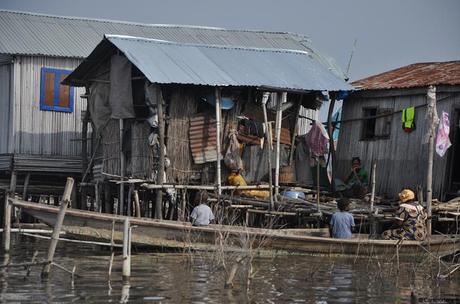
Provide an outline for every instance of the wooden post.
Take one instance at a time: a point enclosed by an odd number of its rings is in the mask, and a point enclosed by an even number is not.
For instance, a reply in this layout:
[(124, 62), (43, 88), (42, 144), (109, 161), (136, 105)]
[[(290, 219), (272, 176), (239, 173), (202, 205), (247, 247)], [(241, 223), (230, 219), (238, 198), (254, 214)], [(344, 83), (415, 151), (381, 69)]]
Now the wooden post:
[(267, 92), (263, 95), (262, 106), (264, 116), (264, 120), (266, 132), (265, 137), (265, 147), (267, 152), (268, 166), (269, 188), (270, 206), (270, 210), (274, 210), (273, 189), (272, 169), (271, 158), (271, 149), (272, 141), (271, 130), (271, 126), (268, 122), (268, 117), (267, 113), (266, 104), (268, 100), (270, 94)]
[(4, 246), (3, 246), (5, 253), (8, 253), (10, 249), (11, 243), (11, 224), (12, 204), (8, 201), (9, 196), (13, 194), (16, 188), (17, 179), (17, 175), (16, 171), (12, 171), (11, 176), (9, 192), (8, 190), (5, 194), (4, 213), (4, 223), (3, 238)]
[[(95, 204), (97, 207), (97, 211), (101, 213), (102, 211), (102, 206), (100, 196), (100, 182), (98, 181), (97, 180), (94, 187), (95, 193)], [(94, 209), (93, 211), (95, 211)]]
[(57, 216), (55, 225), (53, 231), (47, 255), (46, 263), (43, 268), (41, 276), (46, 278), (49, 274), (54, 257), (55, 251), (58, 243), (60, 232), (62, 228), (66, 210), (69, 204), (70, 199), (74, 184), (74, 179), (69, 177), (68, 176), (64, 191), (59, 212)]
[(23, 193), (22, 197), (24, 201), (27, 201), (28, 189), (30, 181), (31, 174), (32, 173), (28, 172), (25, 178), (24, 183), (23, 189)]
[(335, 94), (330, 93), (330, 102), (328, 112), (327, 122), (328, 124), (329, 146), (329, 162), (331, 162), (332, 173), (331, 176), (331, 192), (335, 191), (334, 169), (335, 149), (333, 134), (334, 129), (332, 125), (332, 119), (333, 111), (335, 104)]
[(140, 206), (140, 202), (138, 192), (137, 190), (134, 190), (134, 204), (135, 216), (138, 218), (142, 217), (141, 216)]
[(215, 89), (215, 105), (216, 127), (216, 149), (217, 157), (216, 164), (217, 184), (218, 196), (220, 196), (222, 191), (221, 188), (221, 88), (217, 87)]
[(370, 235), (373, 236), (376, 234), (376, 224), (374, 214), (374, 208), (375, 194), (376, 174), (376, 161), (374, 161), (372, 165), (371, 180), (371, 189), (370, 208), (370, 213), (369, 217), (370, 221)]
[[(123, 151), (122, 147), (123, 143), (124, 123), (124, 119), (119, 119), (119, 139), (120, 137), (119, 146), (120, 168), (120, 180), (123, 181), (125, 172), (125, 160)], [(120, 183), (119, 187), (119, 197), (118, 204), (119, 214), (123, 216), (124, 206), (124, 183)]]
[(317, 211), (320, 212), (320, 170), (319, 165), (320, 167), (319, 161), (319, 157), (316, 157), (317, 168), (316, 172), (317, 186)]
[(282, 114), (282, 103), (285, 103), (287, 98), (287, 93), (283, 92), (280, 97), (279, 95), (278, 98), (277, 103), (276, 122), (275, 126), (276, 132), (276, 143), (275, 166), (275, 201), (277, 201), (277, 197), (279, 194), (279, 181), (280, 159), (280, 153), (281, 141), (280, 137), (281, 137)]
[(432, 218), (432, 175), (433, 167), (434, 145), (435, 127), (437, 123), (436, 118), (437, 113), (436, 104), (436, 86), (430, 86), (427, 93), (428, 101), (427, 111), (431, 111), (430, 118), (428, 122), (429, 124), (428, 130), (429, 134), (428, 143), (428, 157), (427, 180), (427, 217), (428, 215), (427, 224), (427, 237), (430, 238), (431, 237), (432, 223), (431, 216)]
[(292, 165), (294, 156), (294, 151), (296, 135), (298, 127), (300, 111), (301, 111), (302, 105), (303, 96), (302, 94), (297, 104), (297, 107), (295, 111), (296, 116), (295, 119), (295, 123), (294, 127), (292, 131), (291, 142), (291, 146), (289, 158), (289, 165)]
[(125, 218), (124, 222), (123, 231), (123, 254), (122, 273), (122, 277), (123, 281), (129, 281), (130, 276), (131, 272), (131, 268), (130, 245), (130, 225), (129, 218)]
[[(82, 143), (81, 147), (82, 167), (82, 182), (86, 182), (85, 181), (88, 171), (88, 157), (87, 153), (88, 149), (88, 139), (87, 141), (88, 133), (88, 125), (90, 117), (90, 113), (88, 107), (84, 114), (82, 121)], [(87, 186), (81, 186), (80, 204), (77, 207), (77, 208), (85, 210), (87, 209), (86, 203), (87, 197)], [(86, 94), (89, 94), (89, 89), (86, 87)]]
[[(160, 87), (156, 87), (157, 112), (158, 117), (159, 137), (159, 160), (157, 176), (157, 183), (162, 186), (164, 182), (165, 168), (165, 124), (163, 104), (163, 99)], [(161, 188), (156, 191), (155, 216), (156, 219), (162, 219), (162, 203), (163, 193)]]

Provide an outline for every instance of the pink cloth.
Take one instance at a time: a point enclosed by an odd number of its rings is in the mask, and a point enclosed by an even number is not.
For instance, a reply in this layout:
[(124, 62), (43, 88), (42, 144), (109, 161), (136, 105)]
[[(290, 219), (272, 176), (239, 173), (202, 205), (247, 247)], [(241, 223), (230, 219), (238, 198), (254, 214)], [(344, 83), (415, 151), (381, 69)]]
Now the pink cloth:
[(323, 125), (319, 122), (315, 122), (309, 132), (307, 133), (306, 138), (307, 143), (310, 149), (311, 156), (318, 157), (328, 153), (328, 147), (329, 137)]
[(451, 143), (449, 137), (450, 128), (449, 119), (449, 114), (443, 111), (442, 114), (439, 125), (436, 140), (436, 152), (442, 157), (443, 157), (447, 150), (451, 145)]

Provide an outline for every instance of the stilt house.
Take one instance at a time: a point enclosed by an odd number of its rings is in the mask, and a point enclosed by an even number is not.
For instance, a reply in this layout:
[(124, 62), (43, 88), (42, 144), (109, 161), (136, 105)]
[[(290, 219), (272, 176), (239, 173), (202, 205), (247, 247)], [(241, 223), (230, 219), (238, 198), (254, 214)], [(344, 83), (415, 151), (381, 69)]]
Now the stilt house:
[[(350, 171), (351, 158), (359, 156), (370, 173), (372, 161), (377, 162), (376, 175), (376, 188), (378, 194), (393, 196), (405, 188), (415, 189), (418, 184), (426, 189), (426, 182), (428, 162), (428, 149), (424, 139), (428, 127), (426, 116), (428, 87), (432, 85), (436, 87), (437, 113), (440, 118), (443, 112), (449, 114), (450, 126), (450, 139), (452, 145), (443, 157), (435, 153), (433, 168), (433, 198), (443, 199), (456, 194), (460, 189), (460, 134), (459, 130), (460, 116), (460, 61), (414, 64), (353, 82), (358, 89), (344, 101), (340, 134), (337, 152), (336, 177), (345, 177)], [(412, 107), (415, 114), (413, 128), (403, 129), (404, 110)]]
[[(23, 183), (27, 184), (30, 177), (30, 191), (62, 193), (62, 176), (70, 176), (80, 178), (90, 173), (86, 171), (88, 161), (93, 153), (87, 141), (95, 141), (90, 125), (85, 124), (87, 116), (86, 105), (81, 96), (85, 94), (85, 88), (63, 86), (59, 83), (90, 54), (106, 33), (137, 36), (183, 43), (195, 43), (209, 45), (228, 45), (245, 47), (286, 49), (306, 52), (315, 60), (337, 71), (326, 59), (313, 50), (307, 38), (303, 36), (289, 33), (239, 30), (229, 30), (214, 28), (168, 25), (155, 25), (71, 17), (45, 15), (1, 10), (0, 17), (0, 185), (3, 190), (9, 187), (11, 172), (16, 172), (19, 179), (16, 190), (21, 191)], [(314, 112), (304, 112), (303, 116), (312, 116)], [(57, 184), (53, 184), (53, 179), (57, 179)], [(267, 69), (271, 62), (266, 62)], [(80, 135), (85, 129), (85, 136)]]
[[(271, 96), (267, 104), (269, 121), (277, 121), (273, 134), (277, 146), (273, 163), (286, 163), (292, 150), (295, 128), (300, 106), (315, 110), (321, 103), (317, 97), (324, 91), (350, 90), (352, 87), (325, 67), (309, 52), (283, 49), (176, 42), (128, 36), (105, 35), (105, 37), (86, 59), (64, 80), (64, 84), (86, 87), (90, 118), (97, 135), (93, 142), (95, 154), (88, 162), (95, 183), (104, 183), (111, 179), (124, 181), (128, 177), (132, 180), (149, 180), (156, 184), (189, 185), (197, 184), (212, 185), (216, 184), (219, 191), (225, 181), (228, 172), (222, 159), (227, 150), (229, 139), (237, 131), (239, 143), (244, 145), (242, 156), (246, 179), (251, 182), (261, 182), (268, 172), (263, 140), (265, 136), (263, 106), (264, 98)], [(128, 191), (121, 182), (120, 197), (122, 207)], [(111, 212), (109, 204), (104, 211)]]

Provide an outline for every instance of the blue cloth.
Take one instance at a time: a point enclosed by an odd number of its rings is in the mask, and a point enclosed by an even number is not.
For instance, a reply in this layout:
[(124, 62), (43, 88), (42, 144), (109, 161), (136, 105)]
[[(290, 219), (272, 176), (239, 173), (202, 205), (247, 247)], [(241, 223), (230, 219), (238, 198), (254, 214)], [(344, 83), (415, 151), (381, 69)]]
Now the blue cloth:
[(354, 219), (352, 215), (348, 212), (335, 212), (330, 220), (330, 224), (332, 228), (332, 238), (348, 239), (352, 237), (352, 227), (355, 226)]

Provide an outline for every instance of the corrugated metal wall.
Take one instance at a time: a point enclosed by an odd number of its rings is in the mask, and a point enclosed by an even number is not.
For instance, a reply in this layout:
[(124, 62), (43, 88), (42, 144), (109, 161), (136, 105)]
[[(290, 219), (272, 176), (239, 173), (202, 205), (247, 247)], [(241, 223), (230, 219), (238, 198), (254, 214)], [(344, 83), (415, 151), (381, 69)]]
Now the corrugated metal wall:
[[(311, 127), (311, 120), (304, 118), (299, 118), (299, 121), (298, 126), (299, 126), (297, 135), (302, 135), (308, 133)], [(300, 115), (306, 117), (307, 117), (313, 120), (317, 120), (318, 118), (318, 111), (316, 110), (311, 109), (303, 107), (302, 107), (300, 111)]]
[(81, 114), (83, 104), (80, 96), (85, 90), (81, 88), (75, 88), (74, 94), (75, 98), (74, 105), (74, 111), (71, 113), (66, 113), (40, 110), (40, 72), (42, 67), (73, 70), (82, 60), (68, 58), (34, 57), (22, 56), (16, 58), (14, 64), (14, 77), (15, 81), (14, 88), (14, 131), (15, 135), (14, 142), (14, 153), (23, 154), (66, 156), (79, 156), (81, 153)]
[[(11, 134), (10, 133), (12, 129), (10, 116), (11, 106), (10, 107), (11, 76), (12, 64), (5, 61), (0, 63), (0, 154), (12, 152), (12, 147), (9, 143)], [(0, 56), (0, 62), (2, 58), (4, 57)]]
[[(342, 123), (338, 145), (336, 170), (338, 178), (345, 178), (351, 168), (351, 157), (359, 156), (370, 174), (372, 160), (377, 160), (376, 189), (377, 193), (381, 195), (385, 194), (394, 195), (404, 188), (414, 188), (418, 185), (426, 186), (427, 154), (427, 145), (422, 142), (427, 129), (425, 122), (426, 107), (416, 108), (416, 129), (411, 133), (405, 133), (402, 129), (401, 113), (397, 113), (392, 116), (390, 139), (361, 141), (362, 120)], [(367, 94), (364, 92), (347, 100), (343, 104), (342, 119), (361, 118), (363, 114), (363, 107), (369, 107), (390, 108), (396, 111), (412, 106), (426, 104), (426, 89), (409, 89), (407, 90), (392, 90), (371, 92)], [(439, 101), (437, 105), (438, 115), (445, 111), (451, 114), (451, 130), (453, 130), (453, 110), (455, 105), (460, 106), (460, 87), (456, 87), (457, 93), (453, 92), (452, 88), (443, 90), (438, 88), (437, 97)], [(442, 158), (435, 154), (433, 172), (433, 189), (434, 197), (438, 197), (445, 191), (447, 160), (447, 154)]]

